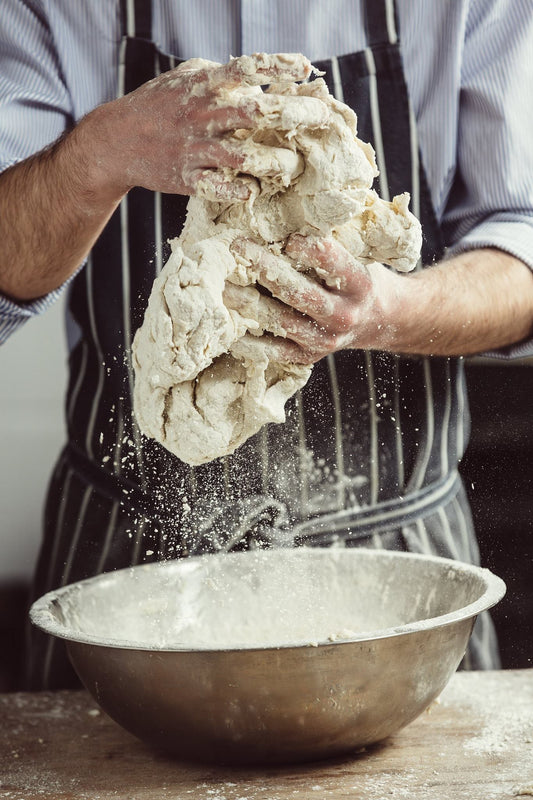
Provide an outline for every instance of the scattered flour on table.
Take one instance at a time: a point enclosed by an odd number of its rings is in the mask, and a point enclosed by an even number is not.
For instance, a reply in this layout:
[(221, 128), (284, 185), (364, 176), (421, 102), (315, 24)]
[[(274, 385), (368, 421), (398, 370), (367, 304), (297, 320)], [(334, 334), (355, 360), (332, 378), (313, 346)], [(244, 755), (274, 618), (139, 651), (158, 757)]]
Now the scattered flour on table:
[[(275, 312), (275, 300), (258, 287), (260, 257), (268, 258), (268, 284), (289, 287), (296, 293), (304, 291), (307, 280), (339, 287), (335, 279), (302, 266), (283, 252), (287, 237), (295, 233), (336, 239), (344, 245), (364, 269), (377, 261), (408, 272), (418, 261), (422, 239), (420, 225), (408, 209), (409, 195), (403, 194), (386, 203), (371, 187), (377, 173), (373, 148), (357, 138), (357, 117), (351, 109), (331, 96), (322, 78), (308, 82), (270, 85), (265, 92), (260, 86), (246, 85), (224, 90), (222, 100), (236, 104), (248, 100), (264, 110), (263, 122), (253, 131), (236, 131), (234, 135), (246, 157), (242, 171), (229, 177), (250, 176), (251, 195), (245, 202), (218, 202), (198, 196), (189, 200), (186, 224), (179, 238), (172, 240), (172, 254), (154, 283), (143, 323), (136, 334), (133, 347), (135, 375), (134, 410), (140, 429), (188, 464), (201, 464), (230, 453), (267, 423), (285, 421), (285, 401), (308, 382), (310, 366), (275, 361), (270, 355), (264, 331), (280, 337), (286, 334)], [(279, 57), (282, 67), (290, 59), (313, 68), (302, 55), (261, 56), (271, 64)], [(250, 258), (250, 241), (257, 250)]]
[[(465, 740), (464, 747), (466, 751), (476, 755), (504, 755), (516, 747), (530, 746), (531, 752), (531, 777), (533, 780), (533, 698), (525, 698), (522, 707), (518, 709), (514, 706), (512, 710), (502, 703), (501, 687), (496, 674), (494, 678), (494, 687), (490, 685), (491, 677), (489, 673), (484, 675), (486, 690), (482, 712), (482, 717), (479, 733)], [(441, 700), (445, 705), (452, 696), (454, 702), (459, 702), (465, 705), (473, 705), (467, 682), (476, 680), (475, 672), (462, 675), (462, 682), (455, 684), (443, 693)]]

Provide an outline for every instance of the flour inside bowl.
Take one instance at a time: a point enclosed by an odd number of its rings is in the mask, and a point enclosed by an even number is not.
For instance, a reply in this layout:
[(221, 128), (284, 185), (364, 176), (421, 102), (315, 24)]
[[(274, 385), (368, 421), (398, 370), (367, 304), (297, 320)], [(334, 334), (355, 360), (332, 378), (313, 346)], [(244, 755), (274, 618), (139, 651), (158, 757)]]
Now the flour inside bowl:
[(124, 647), (169, 650), (221, 650), (314, 645), (375, 636), (384, 631), (393, 632), (412, 623), (419, 624), (462, 608), (480, 598), (486, 588), (483, 571), (467, 565), (450, 570), (446, 560), (384, 551), (342, 550), (315, 548), (284, 549), (280, 548), (194, 557), (177, 561), (152, 564), (103, 575), (60, 591), (60, 597), (48, 606), (56, 619), (54, 632), (67, 638), (79, 638)]

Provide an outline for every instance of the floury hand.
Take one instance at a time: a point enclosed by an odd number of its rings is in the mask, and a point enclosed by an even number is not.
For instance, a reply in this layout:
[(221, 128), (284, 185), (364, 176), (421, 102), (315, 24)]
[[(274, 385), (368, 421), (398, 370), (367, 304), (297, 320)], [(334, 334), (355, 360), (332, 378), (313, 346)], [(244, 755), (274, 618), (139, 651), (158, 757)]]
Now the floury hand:
[[(270, 88), (268, 95), (262, 91), (261, 84), (285, 84), (289, 81), (306, 79), (312, 71), (311, 63), (301, 55), (262, 55), (236, 57), (225, 66), (195, 58), (150, 81), (131, 93), (95, 109), (80, 125), (79, 135), (90, 136), (92, 164), (99, 190), (119, 197), (135, 186), (168, 193), (193, 194), (224, 202), (247, 200), (254, 186), (246, 176), (287, 172), (287, 184), (298, 168), (298, 159), (291, 150), (252, 141), (242, 142), (235, 132), (249, 130), (284, 130), (303, 120), (306, 125), (323, 125), (329, 116), (326, 106), (316, 98), (286, 96)], [(235, 179), (235, 171), (245, 174)]]

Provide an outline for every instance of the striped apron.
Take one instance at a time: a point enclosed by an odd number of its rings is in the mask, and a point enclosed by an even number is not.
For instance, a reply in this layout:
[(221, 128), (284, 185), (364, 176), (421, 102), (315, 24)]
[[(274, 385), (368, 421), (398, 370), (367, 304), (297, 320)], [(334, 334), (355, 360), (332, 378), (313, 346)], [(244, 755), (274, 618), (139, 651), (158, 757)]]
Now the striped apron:
[[(69, 314), (78, 336), (71, 350), (67, 410), (68, 440), (51, 479), (45, 513), (45, 532), (34, 584), (34, 596), (98, 573), (150, 561), (212, 551), (283, 544), (349, 547), (359, 545), (436, 554), (471, 562), (479, 560), (471, 519), (456, 466), (467, 442), (467, 412), (462, 360), (458, 359), (397, 356), (382, 352), (342, 351), (318, 362), (306, 387), (288, 403), (286, 424), (267, 426), (230, 456), (199, 467), (190, 468), (155, 442), (141, 437), (132, 415), (131, 339), (142, 320), (153, 281), (169, 254), (166, 241), (180, 233), (187, 198), (135, 189), (123, 200), (70, 289)], [(374, 145), (380, 174), (378, 190), (385, 199), (407, 190), (412, 194), (412, 209), (422, 222), (424, 237), (421, 263), (428, 266), (443, 254), (443, 246), (420, 159), (415, 125), (402, 68), (396, 16), (392, 0), (365, 0), (367, 50), (318, 62), (332, 93), (358, 113), (360, 137)], [(120, 51), (119, 92), (124, 94), (180, 61), (159, 51), (151, 39), (151, 2), (123, 2), (124, 33)], [(61, 644), (32, 629), (29, 656), (29, 689), (64, 688), (77, 684)], [(494, 637), (488, 617), (479, 619), (463, 666), (492, 668), (498, 665)]]

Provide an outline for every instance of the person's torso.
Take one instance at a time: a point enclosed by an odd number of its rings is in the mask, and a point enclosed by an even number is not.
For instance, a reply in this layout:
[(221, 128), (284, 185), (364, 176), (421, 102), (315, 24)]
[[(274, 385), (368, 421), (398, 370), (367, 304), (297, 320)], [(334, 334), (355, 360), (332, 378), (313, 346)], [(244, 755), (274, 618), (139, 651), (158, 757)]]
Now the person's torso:
[[(231, 56), (257, 51), (284, 52), (301, 51), (312, 61), (362, 51), (367, 45), (362, 0), (333, 0), (329, 4), (316, 0), (263, 0), (236, 4), (206, 0), (159, 0), (153, 2), (152, 37), (160, 51), (185, 59), (198, 56), (223, 63)], [(417, 122), (419, 140), (434, 206), (439, 220), (443, 213), (455, 168), (461, 71), (470, 0), (396, 0), (401, 38), (402, 60), (412, 105)], [(97, 105), (115, 97), (118, 89), (118, 54), (121, 31), (120, 0), (105, 0), (77, 5), (74, 15), (71, 0), (44, 0), (56, 48), (60, 70), (71, 98), (71, 115), (76, 121)], [(444, 31), (446, 47), (438, 46)], [(74, 37), (77, 50), (71, 49)]]
[[(70, 312), (82, 334), (71, 354), (68, 418), (69, 442), (81, 461), (87, 461), (96, 480), (115, 487), (145, 514), (157, 511), (193, 533), (211, 520), (214, 506), (221, 514), (256, 497), (258, 511), (272, 500), (281, 517), (297, 525), (310, 519), (342, 516), (348, 527), (360, 514), (387, 504), (400, 508), (429, 487), (448, 486), (465, 444), (464, 399), (460, 361), (447, 359), (403, 358), (387, 353), (348, 350), (333, 355), (317, 364), (306, 387), (287, 404), (287, 423), (267, 426), (232, 455), (194, 469), (183, 463), (153, 441), (141, 437), (132, 414), (131, 400), (134, 378), (131, 360), (131, 340), (143, 317), (151, 287), (168, 254), (167, 240), (180, 233), (186, 198), (134, 189), (125, 199), (97, 243), (85, 271), (76, 278), (70, 297)], [(413, 211), (421, 220), (424, 232), (423, 263), (428, 265), (442, 254), (442, 244), (419, 155), (415, 121), (408, 99), (394, 17), (389, 16), (391, 3), (369, 3), (365, 50), (315, 63), (324, 73), (331, 92), (354, 108), (359, 118), (359, 136), (374, 145), (379, 169), (378, 190), (387, 199), (406, 190), (411, 193)], [(123, 39), (120, 93), (125, 93), (177, 63), (177, 57), (164, 55), (151, 40), (152, 21), (141, 13), (134, 21), (138, 28)], [(150, 4), (136, 4), (146, 11)]]

